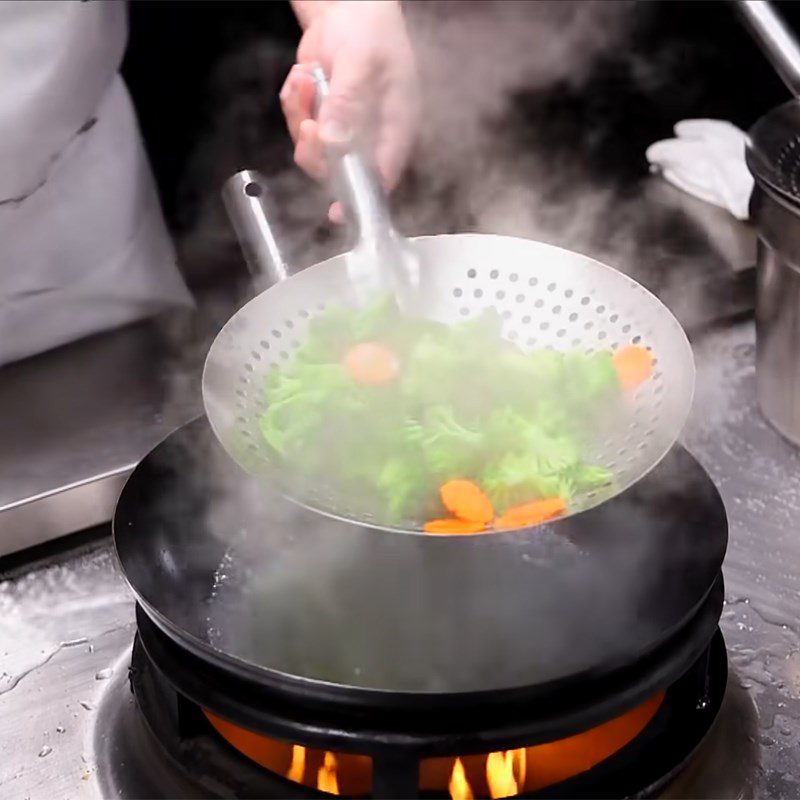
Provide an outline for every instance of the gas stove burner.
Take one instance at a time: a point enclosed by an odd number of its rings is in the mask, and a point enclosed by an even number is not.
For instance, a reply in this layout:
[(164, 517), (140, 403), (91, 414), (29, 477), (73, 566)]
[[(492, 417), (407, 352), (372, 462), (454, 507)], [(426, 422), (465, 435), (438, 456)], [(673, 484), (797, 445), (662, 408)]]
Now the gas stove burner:
[[(206, 675), (200, 662), (180, 650), (141, 613), (131, 666), (131, 684), (137, 705), (155, 742), (206, 797), (313, 797), (331, 795), (380, 798), (397, 797), (642, 797), (655, 795), (678, 774), (708, 732), (719, 711), (727, 681), (727, 661), (722, 635), (717, 629), (704, 652), (665, 691), (656, 691), (612, 716), (598, 717), (597, 706), (586, 698), (582, 716), (565, 696), (563, 717), (552, 714), (546, 725), (531, 709), (521, 715), (517, 707), (505, 707), (506, 729), (501, 731), (495, 717), (476, 711), (471, 744), (467, 745), (459, 719), (468, 709), (460, 708), (451, 731), (442, 715), (413, 711), (390, 720), (379, 709), (347, 720), (334, 708), (327, 720), (315, 710), (292, 708), (274, 698), (275, 706), (261, 706), (261, 725), (242, 724), (241, 715), (231, 711), (244, 700), (234, 678)], [(180, 689), (188, 687), (192, 695), (207, 680), (201, 703)], [(543, 730), (562, 731), (548, 739)], [(264, 701), (253, 696), (253, 707)]]
[(592, 796), (640, 796), (654, 793), (673, 777), (709, 730), (725, 691), (727, 668), (719, 626), (724, 593), (721, 566), (727, 543), (727, 521), (719, 494), (699, 463), (680, 446), (634, 487), (594, 509), (543, 528), (458, 539), (383, 532), (312, 514), (253, 484), (247, 492), (241, 473), (226, 483), (213, 471), (215, 444), (202, 419), (174, 433), (138, 466), (121, 497), (114, 523), (116, 553), (138, 600), (131, 682), (141, 716), (161, 749), (202, 795), (250, 797), (287, 796), (425, 797)]

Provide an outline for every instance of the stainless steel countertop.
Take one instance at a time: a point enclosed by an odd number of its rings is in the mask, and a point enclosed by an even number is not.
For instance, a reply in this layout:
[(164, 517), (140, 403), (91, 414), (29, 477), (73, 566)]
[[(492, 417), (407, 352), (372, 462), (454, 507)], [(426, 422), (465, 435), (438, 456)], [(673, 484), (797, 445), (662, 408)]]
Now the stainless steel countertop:
[[(730, 519), (730, 546), (724, 568), (727, 597), (722, 623), (734, 674), (726, 717), (683, 783), (671, 796), (780, 798), (800, 796), (800, 585), (800, 454), (777, 435), (761, 418), (754, 403), (754, 327), (748, 321), (708, 335), (695, 342), (699, 388), (684, 442), (708, 469), (723, 495)], [(131, 699), (123, 680), (133, 634), (132, 601), (116, 569), (108, 540), (101, 539), (91, 553), (66, 552), (49, 563), (27, 568), (0, 584), (0, 750), (0, 797), (109, 797), (117, 791), (109, 775), (127, 756), (107, 742), (110, 716), (121, 714)], [(757, 708), (757, 723), (749, 698)]]
[(200, 412), (200, 386), (179, 398), (176, 382), (180, 377), (170, 348), (165, 345), (168, 330), (161, 320), (142, 323), (93, 337), (0, 369), (0, 510), (0, 556), (69, 533), (108, 521), (129, 470), (165, 435)]

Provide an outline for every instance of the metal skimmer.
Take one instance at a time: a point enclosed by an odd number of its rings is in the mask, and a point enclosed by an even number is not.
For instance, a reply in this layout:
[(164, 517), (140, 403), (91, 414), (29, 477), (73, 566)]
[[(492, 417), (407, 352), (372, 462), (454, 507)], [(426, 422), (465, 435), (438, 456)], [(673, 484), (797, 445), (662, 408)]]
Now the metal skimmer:
[[(423, 237), (410, 240), (419, 257), (421, 279), (416, 312), (442, 322), (458, 322), (494, 307), (503, 317), (503, 336), (524, 349), (541, 348), (598, 350), (636, 343), (651, 349), (655, 359), (654, 375), (629, 398), (627, 410), (609, 421), (609, 426), (586, 451), (586, 458), (613, 471), (613, 485), (578, 498), (571, 508), (573, 513), (593, 506), (624, 490), (652, 469), (675, 443), (690, 409), (694, 385), (694, 363), (690, 346), (680, 324), (660, 301), (631, 278), (584, 255), (532, 240), (483, 234), (462, 234)], [(264, 206), (268, 190), (258, 173), (241, 172), (228, 181), (224, 193), (226, 205), (252, 267), (266, 272), (274, 285), (247, 303), (224, 326), (209, 351), (203, 377), (203, 394), (209, 422), (226, 451), (249, 472), (265, 476), (298, 502), (328, 514), (368, 522), (369, 518), (350, 500), (347, 505), (326, 486), (301, 487), (289, 479), (289, 471), (259, 433), (259, 418), (266, 408), (265, 375), (289, 362), (294, 349), (303, 341), (310, 321), (331, 303), (351, 304), (353, 295), (347, 276), (347, 254), (336, 256), (287, 278), (272, 238)], [(418, 521), (400, 528), (417, 530)]]

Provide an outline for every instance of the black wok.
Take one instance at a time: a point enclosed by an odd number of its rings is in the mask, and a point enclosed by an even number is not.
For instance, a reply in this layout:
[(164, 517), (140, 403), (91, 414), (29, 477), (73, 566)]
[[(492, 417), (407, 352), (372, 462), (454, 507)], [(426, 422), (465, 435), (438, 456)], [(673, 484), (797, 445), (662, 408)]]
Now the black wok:
[(717, 581), (727, 542), (726, 516), (719, 496), (705, 472), (687, 452), (677, 446), (650, 475), (604, 505), (549, 525), (522, 531), (455, 537), (435, 537), (360, 526), (312, 512), (273, 494), (254, 479), (245, 478), (218, 445), (203, 417), (174, 432), (138, 465), (121, 494), (112, 527), (120, 564), (145, 613), (180, 646), (228, 673), (280, 690), (333, 702), (427, 704), (456, 692), (473, 699), (492, 693), (545, 694), (579, 679), (599, 678), (650, 653), (693, 618)]

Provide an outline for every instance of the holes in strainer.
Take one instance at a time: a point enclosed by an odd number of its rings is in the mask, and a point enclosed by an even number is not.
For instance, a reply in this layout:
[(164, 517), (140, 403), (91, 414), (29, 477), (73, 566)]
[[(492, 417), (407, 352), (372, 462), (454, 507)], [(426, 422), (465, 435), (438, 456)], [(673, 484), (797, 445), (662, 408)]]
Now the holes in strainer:
[(245, 369), (249, 372), (253, 372), (254, 370), (254, 368), (252, 364), (248, 363), (246, 364), (245, 365)]
[(605, 313), (605, 306), (601, 304), (596, 309), (596, 313), (601, 314)]
[(517, 303), (523, 303), (525, 300), (525, 295), (523, 294), (518, 294), (515, 299)]
[(299, 347), (300, 346), (300, 342), (297, 340), (292, 340), (291, 345), (290, 345), (292, 349), (295, 349)]
[(513, 283), (517, 282), (518, 278), (519, 277), (517, 273), (511, 273), (509, 276), (509, 280)]
[(546, 286), (548, 292), (554, 292), (556, 288), (556, 284), (552, 282)]
[(580, 301), (581, 305), (585, 306), (589, 305), (591, 299), (587, 296), (583, 296)]
[(544, 305), (544, 301), (540, 298), (535, 301), (534, 306), (536, 308), (542, 308)]
[(282, 336), (282, 334), (279, 330), (275, 329), (274, 328), (271, 332), (271, 334), (274, 338), (278, 338), (279, 340)]
[(265, 350), (269, 350), (270, 348), (270, 343), (265, 340), (261, 340), (260, 342), (260, 346)]
[(469, 308), (467, 307), (461, 307), (459, 310), (460, 315), (465, 316), (469, 315)]
[(594, 323), (590, 320), (588, 320), (588, 321), (584, 323), (583, 327), (586, 331), (590, 330), (594, 327)]
[(577, 321), (578, 317), (577, 313), (574, 312), (569, 315), (569, 322), (573, 322)]
[(538, 279), (535, 277), (531, 277), (528, 282), (529, 287), (536, 287), (538, 284)]
[(526, 324), (530, 324), (531, 320), (531, 316), (529, 315), (524, 315), (521, 320), (523, 324), (528, 325)]
[(580, 346), (581, 342), (580, 338), (576, 338), (572, 340), (571, 345), (572, 347), (576, 347)]
[(622, 327), (622, 332), (626, 334), (630, 332), (631, 328), (631, 324), (627, 324)]
[(518, 335), (516, 331), (513, 330), (508, 333), (508, 339), (512, 341), (515, 341), (518, 337)]
[(244, 376), (240, 376), (239, 378), (240, 382), (244, 384), (248, 384), (250, 383), (250, 379), (248, 377)]
[(241, 389), (237, 389), (235, 393), (238, 396), (243, 399), (247, 397), (247, 393), (243, 390)]
[(309, 313), (306, 309), (301, 309), (298, 313), (299, 316), (303, 319), (308, 319), (309, 315)]
[(545, 322), (540, 323), (539, 328), (541, 331), (545, 331), (549, 329), (550, 326), (548, 322), (544, 321)]
[(288, 360), (289, 356), (288, 352), (286, 351), (281, 351), (279, 354), (281, 359), (286, 360)]
[(619, 318), (618, 314), (614, 313), (609, 317), (609, 321), (612, 323), (616, 323), (617, 322)]
[(501, 315), (503, 319), (507, 320), (511, 318), (512, 314), (510, 310), (504, 310)]
[(497, 269), (493, 269), (489, 274), (490, 279), (497, 279), (499, 276), (499, 272)]
[(637, 335), (633, 337), (632, 336), (631, 342), (636, 345), (638, 345), (641, 341), (641, 336)]
[(529, 337), (526, 341), (526, 346), (531, 347), (535, 346), (537, 342), (537, 341), (536, 337)]
[(559, 305), (555, 305), (552, 309), (552, 313), (557, 315), (561, 313), (562, 309), (563, 308)]
[(500, 290), (496, 292), (495, 296), (497, 300), (502, 300), (504, 299), (506, 295), (505, 291), (501, 290)]
[(453, 296), (457, 298), (460, 298), (463, 294), (463, 290), (460, 288), (455, 288), (453, 291)]
[(285, 322), (285, 327), (290, 330), (294, 328), (294, 324), (292, 320), (288, 319)]
[(474, 268), (467, 270), (467, 277), (471, 279), (472, 279), (476, 278), (477, 274), (477, 272)]
[(598, 334), (597, 338), (600, 340), (604, 340), (607, 336), (607, 335), (606, 331), (602, 330), (598, 332)]
[(557, 331), (556, 335), (560, 338), (565, 336), (566, 334), (566, 329), (561, 328)]
[(574, 294), (574, 292), (572, 289), (569, 289), (565, 290), (564, 295), (567, 299), (572, 298)]
[(483, 297), (483, 290), (479, 288), (478, 288), (474, 290), (473, 294), (476, 299), (479, 299)]

